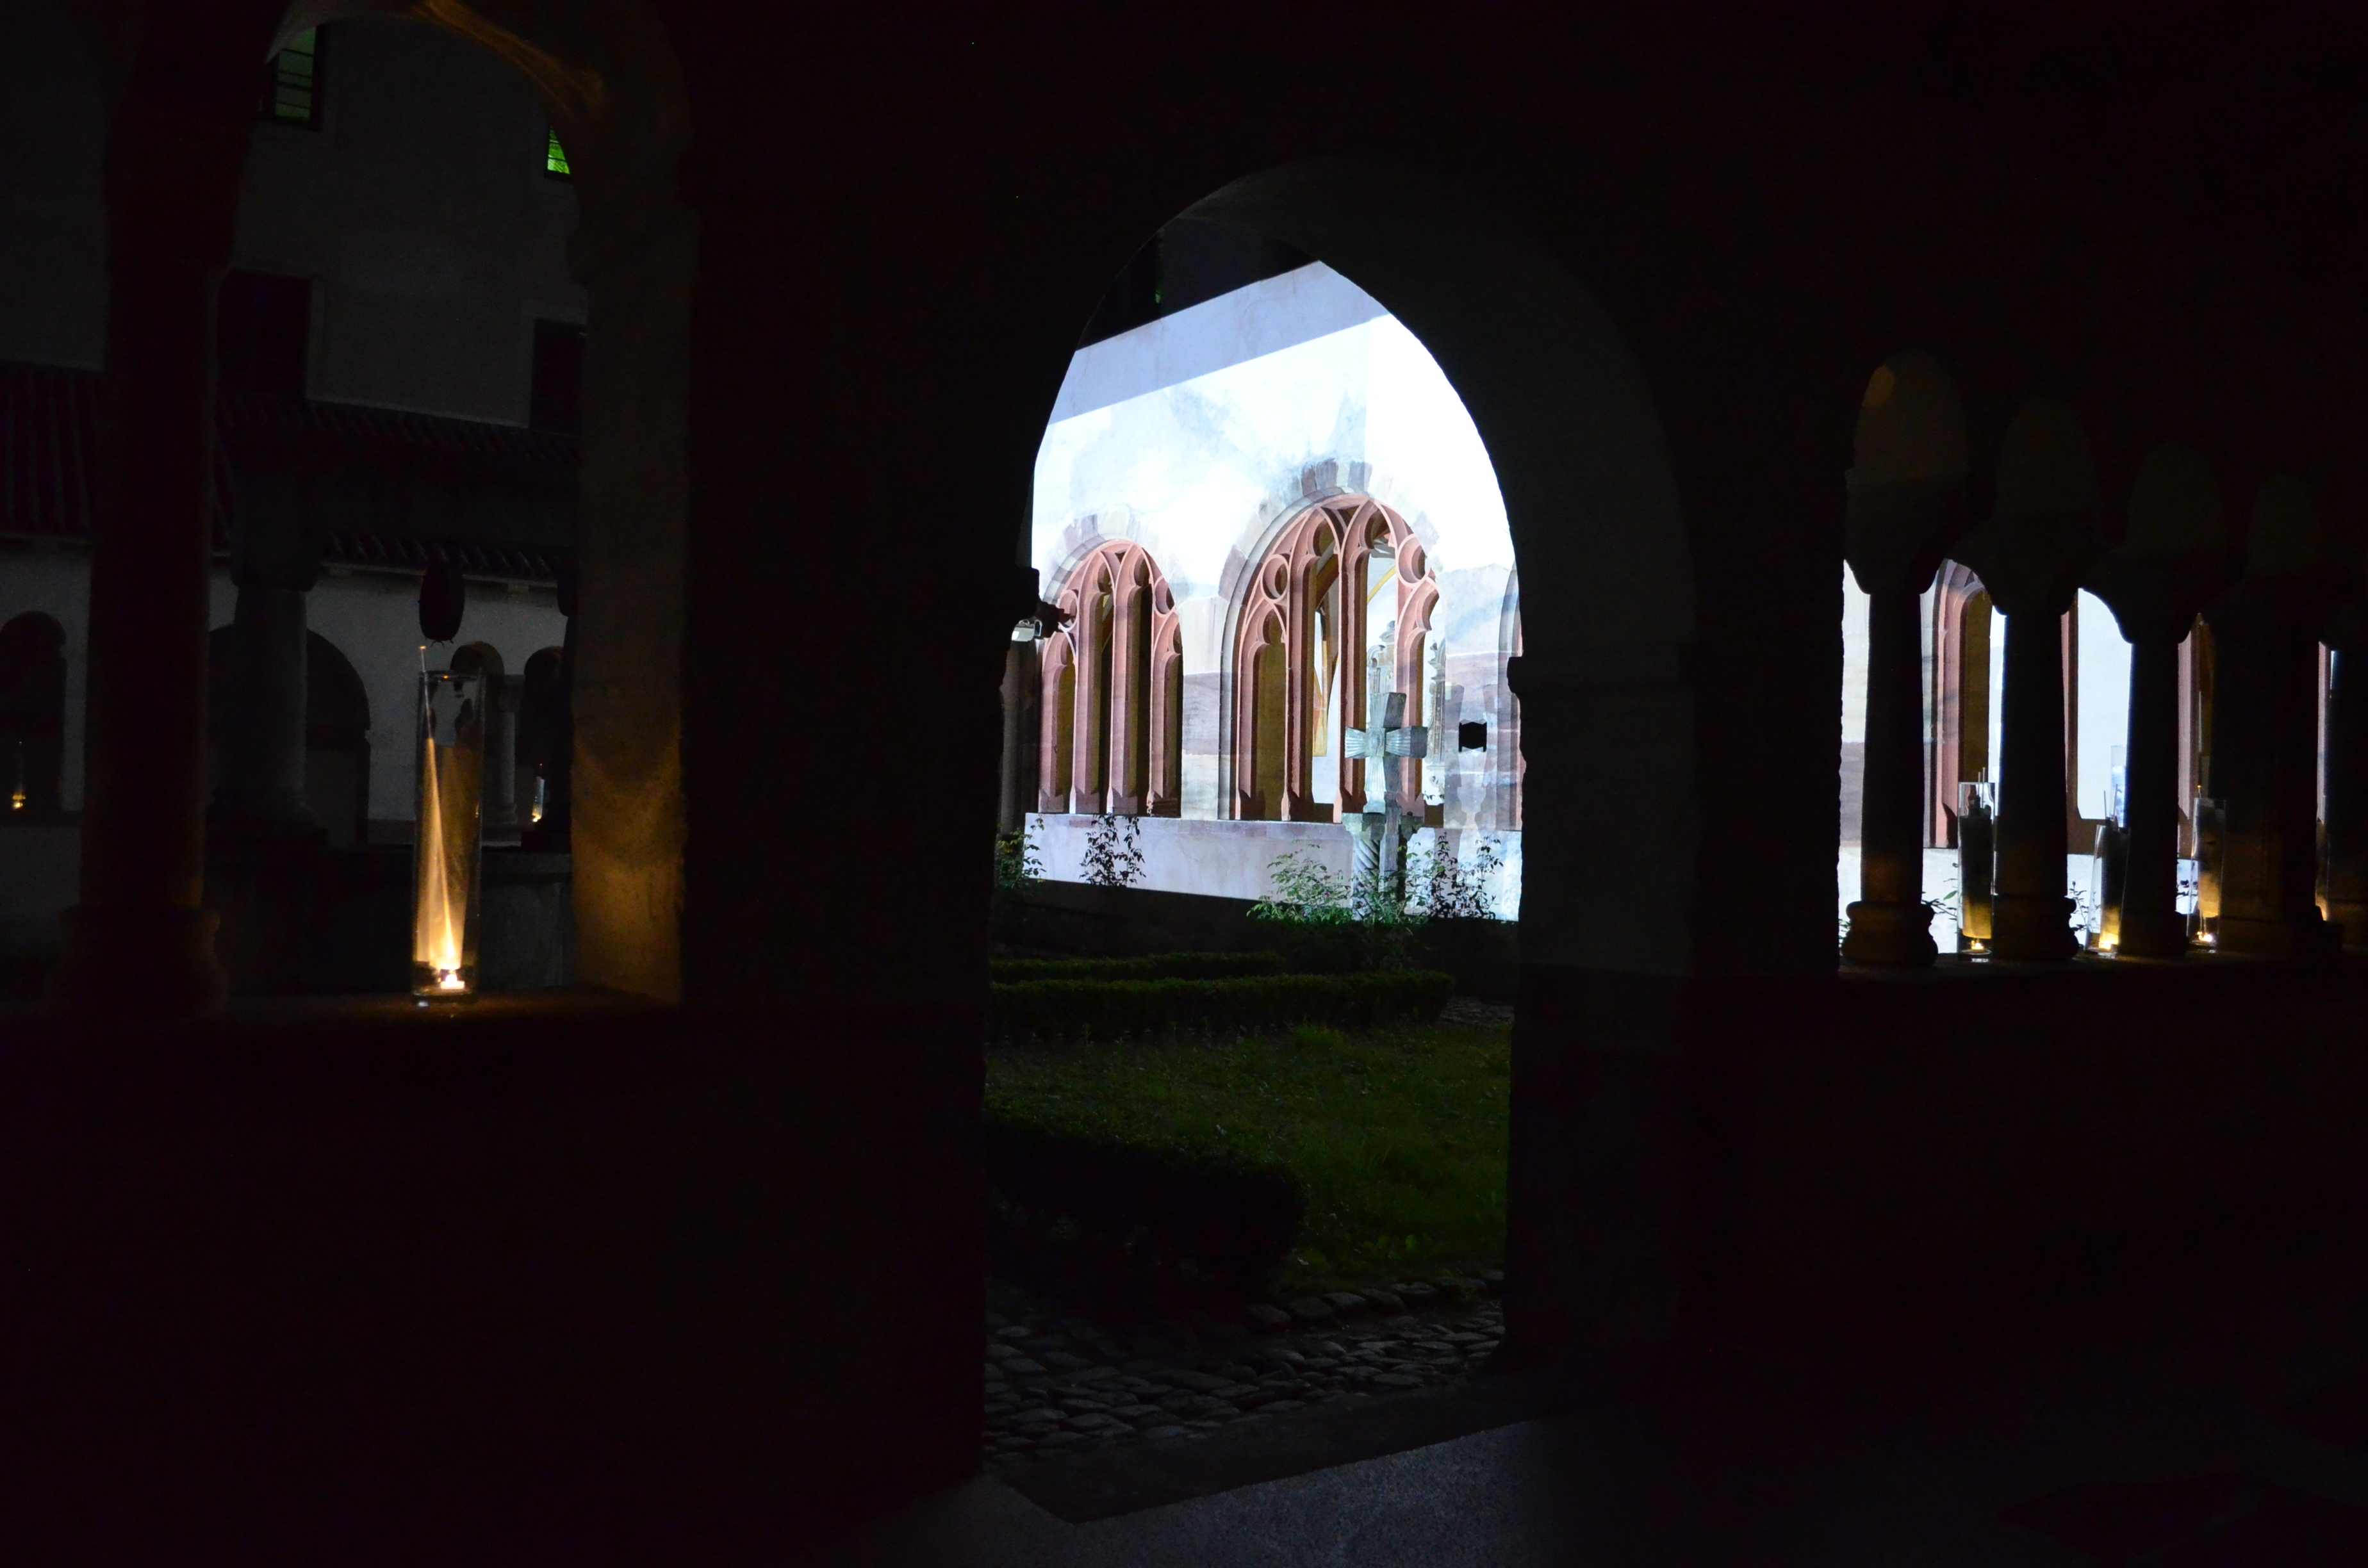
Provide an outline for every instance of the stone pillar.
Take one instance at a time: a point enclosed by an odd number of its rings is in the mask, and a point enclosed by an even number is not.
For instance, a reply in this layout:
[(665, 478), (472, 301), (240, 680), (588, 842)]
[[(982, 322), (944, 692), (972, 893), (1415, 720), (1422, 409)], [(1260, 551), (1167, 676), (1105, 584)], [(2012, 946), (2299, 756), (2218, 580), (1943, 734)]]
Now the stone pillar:
[(2118, 952), (2130, 957), (2177, 959), (2189, 946), (2185, 923), (2177, 907), (2179, 845), (2179, 642), (2160, 637), (2133, 638), (2129, 713), (2125, 761), (2126, 813), (2125, 866), (2118, 939)]
[(515, 841), (520, 835), (516, 787), (516, 732), (523, 676), (513, 675), (495, 675), (488, 671), (484, 820), (485, 840)]
[(2097, 563), (2087, 585), (2110, 606), (2133, 653), (2126, 762), (2126, 860), (2118, 951), (2127, 957), (2174, 959), (2185, 954), (2190, 938), (2177, 908), (2180, 760), (2180, 643), (2192, 627), (2200, 607), (2237, 574), (2242, 560), (2228, 536), (2216, 483), (2200, 458), (2182, 448), (2166, 445), (2143, 461), (2134, 482), (2128, 528), (2121, 546)]
[(1994, 902), (1992, 952), (2002, 960), (2051, 960), (2070, 958), (2078, 947), (2068, 924), (2073, 903), (2066, 892), (2067, 855), (2061, 610), (2007, 615), (1998, 813), (1997, 831), (1998, 867)]
[(67, 1012), (155, 1017), (184, 1016), (219, 1004), (227, 983), (212, 950), (214, 918), (202, 908), (210, 512), (213, 493), (212, 351), (215, 293), (230, 256), (241, 176), (253, 119), (251, 63), (240, 97), (208, 99), (174, 17), (153, 22), (143, 47), (180, 87), (170, 100), (133, 92), (114, 112), (104, 161), (108, 227), (108, 324), (101, 428), (103, 484), (91, 562), (86, 752), (79, 902), (63, 916), (63, 953), (50, 978), (52, 999)]
[(2068, 924), (2073, 903), (2066, 895), (2067, 824), (2062, 617), (2070, 608), (2083, 574), (2107, 543), (2094, 469), (2080, 427), (2068, 409), (2047, 399), (2034, 399), (2017, 413), (2003, 441), (1993, 515), (1959, 541), (1956, 557), (1976, 573), (2007, 621), (1997, 838), (1998, 861), (1991, 949), (1997, 959), (2041, 961), (2066, 960), (2079, 949)]
[(1036, 694), (1041, 683), (1036, 642), (1014, 640), (1008, 649), (1001, 694), (1003, 723), (996, 831), (1000, 835), (1021, 831), (1028, 809), (1036, 797), (1035, 768), (1038, 726), (1031, 722)]
[(1850, 927), (1841, 956), (1851, 962), (1893, 967), (1929, 965), (1936, 955), (1921, 880), (1925, 831), (1923, 667), (1918, 604), (1947, 548), (1969, 519), (1963, 501), (1968, 455), (1960, 403), (1947, 370), (1928, 354), (1907, 352), (1885, 361), (1867, 385), (1855, 431), (1853, 466), (1847, 476), (1846, 551), (1850, 572), (1870, 597), (1860, 898), (1849, 907)]
[(2342, 945), (2349, 950), (2368, 950), (2368, 623), (2355, 609), (2344, 630), (2330, 636), (2336, 649), (2328, 707), (2325, 819), (2328, 842), (2328, 916), (2340, 926)]
[(252, 582), (241, 583), (219, 689), (223, 699), (217, 719), (218, 779), (209, 821), (211, 830), (260, 835), (314, 836), (323, 831), (306, 799), (307, 631), (305, 589)]
[(1912, 967), (1931, 962), (1936, 953), (1921, 885), (1923, 834), (1923, 714), (1918, 589), (1887, 585), (1871, 595), (1861, 863), (1861, 898), (1850, 905), (1850, 928), (1841, 951), (1850, 962)]
[(2206, 608), (2218, 660), (2215, 688), (2214, 787), (2226, 801), (2225, 858), (2217, 944), (2221, 952), (2258, 956), (2302, 956), (2332, 949), (2336, 937), (2317, 906), (2317, 627), (2332, 608), (2336, 585), (2327, 556), (2324, 526), (2301, 483), (2281, 475), (2265, 484), (2248, 535), (2246, 576)]

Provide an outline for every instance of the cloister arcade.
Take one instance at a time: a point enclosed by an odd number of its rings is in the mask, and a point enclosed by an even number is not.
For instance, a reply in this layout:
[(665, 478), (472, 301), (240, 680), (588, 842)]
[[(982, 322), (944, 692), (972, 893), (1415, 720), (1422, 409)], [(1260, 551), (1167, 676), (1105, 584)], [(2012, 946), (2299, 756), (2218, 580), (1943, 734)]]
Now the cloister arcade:
[[(1778, 51), (1753, 21), (1639, 6), (1615, 28), (1505, 31), (1443, 11), (1376, 46), (1322, 7), (1207, 6), (1085, 30), (1053, 14), (960, 28), (682, 0), (253, 4), (76, 8), (106, 97), (107, 489), (93, 552), (82, 877), (51, 996), (7, 1072), (7, 1383), (57, 1443), (0, 1479), (0, 1513), (99, 1561), (191, 1561), (231, 1540), (332, 1559), (364, 1528), (445, 1560), (599, 1549), (692, 1562), (721, 1542), (793, 1540), (960, 1482), (977, 1467), (987, 859), (1010, 629), (1047, 588), (1078, 597), (1043, 696), (1048, 794), (1155, 812), (1172, 794), (1160, 559), (1111, 543), (1057, 584), (1031, 570), (1032, 467), (1083, 322), (1142, 238), (1180, 212), (1292, 246), (1367, 290), (1433, 356), (1486, 448), (1518, 563), (1522, 989), (1512, 1050), (1507, 1364), (1576, 1369), (2113, 1226), (2159, 1224), (2357, 1165), (2359, 971), (2326, 950), (2361, 901), (2356, 576), (2367, 397), (2357, 319), (2222, 252), (2179, 243), (2040, 160), (1998, 174), (1907, 96)], [(203, 900), (213, 285), (226, 266), (258, 62), (302, 26), (381, 8), (455, 31), (517, 67), (564, 141), (585, 205), (569, 259), (588, 291), (577, 612), (569, 620), (576, 994), (465, 1015), (226, 1015)], [(1329, 731), (1351, 650), (1386, 538), (1399, 628), (1385, 654), (1417, 693), (1424, 564), (1384, 498), (1338, 483), (1276, 534), (1237, 632), (1231, 811), (1288, 818), (1371, 792)], [(2226, 801), (2219, 958), (2069, 973), (2063, 617), (2084, 587), (2111, 608), (2132, 650), (2123, 955), (2185, 950), (2175, 912), (2182, 636), (2209, 625), (2210, 787)], [(1894, 983), (1934, 956), (1921, 868), (1936, 830), (1921, 602), (1953, 560), (2001, 615), (1994, 963)], [(1833, 914), (1842, 565), (1868, 595), (1860, 890), (1839, 967)], [(2316, 718), (2319, 647), (2334, 646), (2327, 794), (2330, 919), (2316, 902)], [(2203, 451), (2248, 524), (2218, 519), (2169, 441)], [(1366, 83), (1354, 117), (1304, 81), (1313, 60)], [(850, 787), (815, 774), (884, 731)], [(1506, 92), (1514, 69), (1564, 90)]]
[[(2134, 472), (2124, 523), (2112, 518), (2080, 426), (2061, 404), (2027, 403), (2008, 426), (1991, 517), (1975, 520), (1966, 503), (1963, 416), (1946, 370), (1929, 355), (1908, 354), (1877, 369), (1861, 409), (1851, 485), (1851, 570), (1862, 592), (1863, 630), (1845, 665), (1863, 688), (1859, 775), (1856, 845), (1861, 899), (1848, 906), (1844, 957), (1884, 966), (1930, 960), (1930, 912), (1943, 904), (1964, 949), (2031, 960), (2070, 957), (2075, 925), (2099, 951), (2160, 960), (2196, 946), (2231, 952), (2300, 953), (2368, 942), (2355, 916), (2348, 934), (2328, 918), (2356, 882), (2362, 832), (2340, 774), (2357, 753), (2360, 715), (2334, 694), (2349, 624), (2332, 612), (2359, 574), (2339, 560), (2309, 491), (2290, 475), (2266, 480), (2242, 534), (2227, 525), (2211, 469), (2185, 447), (2157, 446)], [(1958, 851), (1947, 900), (1934, 899), (1932, 850)], [(2215, 759), (2215, 742), (2239, 722), (2256, 744)], [(2094, 858), (2094, 877), (2069, 876), (2065, 866)], [(1930, 558), (1948, 548), (1980, 563)]]

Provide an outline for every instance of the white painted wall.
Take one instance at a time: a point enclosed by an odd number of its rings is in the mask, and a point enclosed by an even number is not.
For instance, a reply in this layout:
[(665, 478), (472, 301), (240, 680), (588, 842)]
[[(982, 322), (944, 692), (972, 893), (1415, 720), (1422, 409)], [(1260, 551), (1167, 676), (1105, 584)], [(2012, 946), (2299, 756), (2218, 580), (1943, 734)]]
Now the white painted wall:
[[(1143, 858), (1142, 887), (1238, 899), (1259, 899), (1277, 892), (1270, 872), (1275, 861), (1295, 853), (1324, 867), (1346, 882), (1353, 868), (1354, 846), (1347, 828), (1336, 824), (1212, 821), (1141, 817), (1136, 846)], [(1050, 881), (1082, 881), (1084, 855), (1094, 817), (1029, 815), (1027, 828), (1043, 876)], [(1518, 909), (1521, 871), (1521, 834), (1517, 831), (1463, 830), (1447, 835), (1461, 862), (1473, 865), (1483, 843), (1495, 847), (1500, 867), (1488, 884), (1487, 897), (1498, 918), (1514, 918)], [(1425, 828), (1410, 839), (1409, 865), (1418, 869), (1434, 853), (1440, 834)]]
[[(420, 644), (416, 615), (417, 578), (358, 572), (350, 576), (324, 576), (308, 597), (308, 623), (344, 654), (360, 676), (370, 707), (370, 815), (375, 820), (408, 821), (414, 813), (411, 746)], [(0, 623), (29, 610), (49, 614), (63, 625), (67, 671), (62, 802), (70, 812), (83, 808), (84, 728), (88, 662), (87, 622), (88, 558), (77, 549), (20, 550), (0, 559)], [(565, 623), (548, 587), (513, 596), (498, 585), (470, 584), (461, 640), (489, 644), (501, 655), (507, 674), (518, 675), (532, 653), (563, 643)], [(233, 617), (236, 589), (225, 567), (216, 566), (211, 582), (211, 626), (226, 627)], [(435, 649), (440, 663), (451, 650)]]
[[(370, 702), (370, 817), (376, 822), (408, 822), (414, 817), (415, 765), (409, 751), (414, 742), (421, 642), (417, 613), (418, 579), (398, 575), (358, 573), (347, 577), (324, 576), (308, 597), (309, 626), (336, 647), (358, 669)], [(459, 641), (489, 644), (499, 653), (506, 675), (520, 675), (528, 658), (543, 648), (561, 646), (566, 625), (548, 587), (514, 597), (499, 586), (471, 583)], [(224, 573), (216, 574), (215, 625), (229, 623), (236, 592)], [(428, 650), (437, 668), (450, 661), (450, 646)]]

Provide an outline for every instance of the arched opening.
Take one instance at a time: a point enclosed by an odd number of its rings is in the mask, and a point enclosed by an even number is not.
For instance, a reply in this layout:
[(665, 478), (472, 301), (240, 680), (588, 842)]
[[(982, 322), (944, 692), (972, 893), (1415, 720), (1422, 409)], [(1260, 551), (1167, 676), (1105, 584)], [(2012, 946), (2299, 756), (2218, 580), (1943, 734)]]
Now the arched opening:
[(0, 627), (0, 818), (11, 821), (52, 820), (62, 813), (66, 682), (63, 629), (55, 619), (37, 611), (17, 615)]
[(307, 681), (305, 720), (306, 799), (335, 848), (352, 848), (367, 842), (370, 746), (368, 695), (359, 675), (342, 651), (317, 631), (307, 633)]
[[(1242, 182), (1178, 219), (1199, 259), (1235, 244), (1262, 269), (1234, 286), (1122, 320), (1114, 288), (1076, 355), (1039, 449), (1030, 548), (1042, 593), (1070, 619), (1042, 647), (1038, 830), (1059, 826), (1052, 812), (1125, 811), (1136, 778), (1158, 795), (1157, 752), (1101, 718), (1146, 706), (1180, 734), (1177, 830), (1143, 842), (1177, 846), (1167, 866), (1151, 855), (1141, 886), (1188, 895), (1158, 906), (1178, 921), (1229, 859), (1269, 870), (1292, 852), (1320, 853), (1341, 873), (1388, 852), (1383, 832), (1520, 842), (1525, 821), (1551, 822), (1544, 877), (1532, 846), (1492, 892), (1520, 915), (1544, 1030), (1557, 1029), (1553, 973), (1563, 965), (1677, 974), (1686, 967), (1692, 743), (1674, 650), (1691, 636), (1685, 543), (1651, 415), (1614, 334), (1563, 272), (1455, 195), (1403, 172), (1315, 164)], [(1564, 1233), (1633, 1199), (1590, 1187), (1605, 1153), (1548, 1133), (1505, 1162), (1506, 1055), (1497, 1032), (1493, 1126), (1466, 1129), (1496, 1148), (1497, 1246), (1531, 1258), (1534, 1343), (1608, 1327), (1611, 1281)], [(1415, 1301), (1393, 1290), (1440, 1252), (1426, 1223), (1291, 1257), (1291, 1278), (1369, 1288), (1343, 1303)], [(1171, 592), (1178, 681), (1160, 691), (1163, 630), (1126, 619), (1127, 569), (1109, 561), (1121, 539), (1156, 561)], [(1023, 1040), (989, 1055), (990, 1104), (1007, 1116), (1064, 1069), (1025, 1057)], [(1044, 1392), (999, 1359), (989, 1370), (990, 1438), (1003, 1455), (1030, 1448), (1008, 1409)], [(1334, 418), (1326, 354), (1420, 384), (1400, 403), (1360, 382), (1355, 416)], [(1540, 649), (1527, 649), (1517, 582), (1543, 585), (1557, 607)], [(1237, 335), (1212, 358), (1165, 352), (1197, 330), (1215, 343), (1250, 315), (1281, 325), (1278, 341)], [(1102, 880), (1104, 873), (1054, 841), (1054, 880)], [(1061, 1328), (1073, 1354), (1102, 1353), (1101, 1326), (1080, 1319)], [(1521, 791), (1543, 777), (1564, 808), (1526, 814)], [(1151, 302), (1184, 270), (1138, 263)], [(1070, 1082), (1053, 1092), (1064, 1105), (1093, 1106), (1096, 1088)], [(1155, 1127), (1178, 1120), (1111, 1108), (1111, 1123)], [(1127, 906), (1106, 897), (1091, 903), (1107, 931)], [(1531, 1231), (1504, 1230), (1509, 1186)], [(1361, 1027), (1310, 1051), (1362, 1049)], [(1230, 899), (1233, 909), (1281, 885), (1264, 881)], [(1253, 312), (1227, 302), (1239, 292), (1284, 308)], [(1509, 1009), (1474, 1017), (1501, 1032)], [(1119, 1415), (1157, 1429), (1156, 1412)], [(1322, 320), (1294, 334), (1293, 312)]]
[[(1425, 650), (1440, 591), (1418, 538), (1402, 516), (1369, 496), (1349, 494), (1316, 503), (1286, 520), (1258, 562), (1243, 575), (1235, 658), (1235, 815), (1242, 819), (1323, 823), (1364, 812), (1383, 759), (1365, 751), (1366, 734), (1392, 692), (1402, 696), (1404, 729), (1431, 729), (1427, 713), (1445, 714), (1445, 649), (1432, 672)], [(1282, 682), (1281, 725), (1269, 726), (1263, 662), (1278, 632)], [(1443, 806), (1443, 799), (1423, 783), (1443, 774), (1444, 742), (1423, 752), (1422, 778), (1404, 801)]]
[(564, 650), (547, 646), (529, 656), (523, 666), (515, 726), (515, 765), (513, 792), (520, 823), (529, 831), (542, 823), (549, 809), (562, 749), (567, 741), (567, 696), (564, 677)]
[(1044, 695), (1036, 745), (1042, 758), (1039, 812), (1175, 816), (1180, 806), (1175, 778), (1181, 735), (1180, 635), (1173, 594), (1157, 562), (1145, 548), (1119, 539), (1096, 544), (1060, 576), (1052, 597), (1072, 619), (1048, 635), (1038, 651)]
[(483, 683), (484, 711), (484, 793), (482, 808), (483, 836), (487, 844), (517, 842), (521, 827), (517, 804), (517, 723), (520, 685), (506, 673), (499, 652), (486, 642), (472, 642), (455, 650), (450, 665), (455, 672), (478, 674)]

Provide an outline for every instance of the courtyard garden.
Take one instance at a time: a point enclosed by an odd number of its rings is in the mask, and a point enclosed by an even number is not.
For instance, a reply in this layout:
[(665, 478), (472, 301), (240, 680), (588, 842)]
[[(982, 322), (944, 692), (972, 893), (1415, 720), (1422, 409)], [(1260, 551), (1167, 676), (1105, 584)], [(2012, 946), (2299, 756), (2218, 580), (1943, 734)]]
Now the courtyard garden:
[[(1278, 1301), (1429, 1275), (1478, 1273), (1500, 1262), (1503, 1244), (1510, 1026), (1501, 1017), (1466, 1010), (1440, 1019), (1435, 999), (1426, 1017), (1384, 1017), (1360, 1025), (1313, 1023), (1215, 1031), (1176, 1029), (1113, 1038), (1003, 1040), (986, 1062), (991, 1173), (1007, 1204), (1053, 1215), (1036, 1233), (1069, 1242), (1104, 1265), (1146, 1262), (1167, 1243), (1169, 1285)], [(1107, 1210), (1145, 1221), (1140, 1228), (1096, 1227), (1095, 1214)]]

